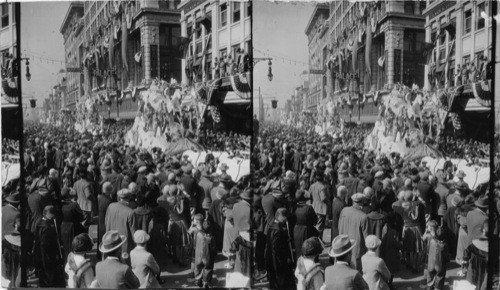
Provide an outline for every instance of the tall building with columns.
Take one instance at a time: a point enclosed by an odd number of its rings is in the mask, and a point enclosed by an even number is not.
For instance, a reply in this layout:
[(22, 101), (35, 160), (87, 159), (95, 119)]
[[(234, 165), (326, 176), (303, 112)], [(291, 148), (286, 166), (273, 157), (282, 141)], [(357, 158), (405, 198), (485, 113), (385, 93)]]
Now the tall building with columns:
[[(392, 1), (358, 2), (344, 0), (329, 2), (329, 17), (327, 23), (323, 25), (328, 27), (328, 46), (326, 50), (328, 58), (325, 62), (325, 75), (327, 87), (322, 103), (330, 99), (334, 102), (344, 101), (348, 98), (358, 98), (358, 94), (365, 94), (381, 90), (399, 83), (409, 86), (416, 84), (423, 88), (424, 82), (424, 64), (421, 55), (425, 42), (425, 18), (423, 14), (427, 3), (423, 1)], [(377, 114), (378, 110), (370, 100), (359, 109), (355, 101), (351, 108), (341, 108), (341, 114), (346, 116), (354, 112), (361, 117), (370, 116), (369, 120), (374, 121), (373, 115)], [(356, 78), (357, 82), (351, 82), (350, 78)]]
[(134, 118), (137, 110), (137, 103), (131, 98), (131, 94), (127, 94), (121, 105), (117, 105), (116, 93), (122, 91), (128, 91), (133, 87), (150, 84), (153, 79), (160, 78), (169, 81), (173, 78), (181, 81), (181, 54), (178, 47), (181, 41), (180, 12), (177, 7), (181, 0), (129, 0), (127, 1), (83, 1), (83, 24), (81, 44), (77, 47), (81, 66), (81, 75), (84, 84), (81, 95), (95, 98), (100, 96), (109, 94), (112, 106), (102, 105), (98, 108), (106, 117), (115, 118)]

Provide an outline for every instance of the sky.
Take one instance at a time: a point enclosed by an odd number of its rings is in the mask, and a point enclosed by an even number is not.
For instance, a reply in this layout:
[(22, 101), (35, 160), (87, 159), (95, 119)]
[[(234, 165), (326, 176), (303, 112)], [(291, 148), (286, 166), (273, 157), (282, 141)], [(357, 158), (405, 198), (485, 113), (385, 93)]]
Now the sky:
[(304, 70), (308, 70), (308, 42), (305, 29), (314, 9), (314, 4), (308, 3), (288, 3), (253, 1), (253, 43), (254, 47), (253, 58), (266, 57), (272, 57), (272, 67), (273, 81), (268, 80), (268, 66), (267, 61), (261, 61), (255, 65), (253, 86), (254, 90), (254, 112), (258, 106), (258, 96), (259, 86), (265, 105), (270, 105), (273, 98), (278, 99), (278, 107), (284, 108), (285, 100), (289, 99), (296, 87), (300, 86), (301, 82), (300, 76)]
[[(64, 42), (63, 37), (59, 30), (69, 7), (69, 2), (25, 2), (21, 4), (21, 51), (23, 57), (29, 57), (30, 66), (31, 80), (27, 81), (25, 76), (22, 81), (23, 93), (23, 97), (30, 97), (34, 96), (37, 101), (37, 108), (43, 105), (43, 99), (47, 98), (53, 86), (57, 84), (62, 76), (58, 74), (60, 70), (65, 67), (64, 62)], [(23, 77), (25, 74), (25, 63), (21, 66)]]

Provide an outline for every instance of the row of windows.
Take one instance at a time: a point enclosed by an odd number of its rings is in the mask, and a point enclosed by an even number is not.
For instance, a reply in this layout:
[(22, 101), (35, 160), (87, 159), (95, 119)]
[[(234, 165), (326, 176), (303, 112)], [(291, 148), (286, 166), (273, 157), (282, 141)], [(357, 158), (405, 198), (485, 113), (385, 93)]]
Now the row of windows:
[[(238, 23), (241, 19), (241, 2), (236, 2), (230, 1), (231, 9), (231, 13), (230, 18), (231, 24)], [(228, 11), (228, 7), (227, 3), (224, 3), (219, 6), (218, 10), (219, 18), (218, 27), (221, 28), (226, 27), (227, 23)], [(251, 3), (251, 1), (243, 2), (243, 18), (251, 17), (252, 13), (251, 8)], [(190, 35), (193, 31), (193, 17), (188, 17), (187, 23), (188, 21), (187, 34)], [(211, 18), (211, 12), (209, 9), (209, 5), (204, 7), (204, 12), (210, 20)], [(193, 13), (196, 19), (201, 18), (202, 14), (202, 10), (199, 10)], [(196, 38), (201, 37), (201, 29), (195, 30)]]
[[(9, 26), (9, 7), (12, 6), (8, 3), (2, 3), (0, 6), (0, 12), (1, 18), (0, 25), (0, 29)], [(12, 5), (13, 15), (15, 15), (15, 5)], [(15, 22), (15, 21), (16, 20), (12, 21)]]

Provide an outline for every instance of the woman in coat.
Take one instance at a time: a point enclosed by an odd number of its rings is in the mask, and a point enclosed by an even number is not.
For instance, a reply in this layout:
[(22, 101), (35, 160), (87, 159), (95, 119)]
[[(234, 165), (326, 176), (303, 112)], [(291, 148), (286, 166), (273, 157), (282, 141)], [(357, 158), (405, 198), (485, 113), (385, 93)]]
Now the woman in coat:
[(251, 258), (253, 250), (252, 248), (253, 244), (251, 240), (249, 231), (241, 231), (232, 243), (231, 248), (231, 253), (236, 256), (235, 258), (234, 271), (242, 273), (245, 277), (250, 277), (251, 273)]
[(296, 190), (296, 199), (297, 205), (294, 214), (296, 223), (293, 230), (295, 250), (296, 250), (296, 260), (302, 255), (301, 251), (304, 241), (311, 237), (317, 237), (319, 233), (315, 226), (317, 222), (317, 216), (312, 206), (306, 203), (308, 199), (305, 196), (305, 190)]
[(65, 189), (62, 194), (65, 200), (62, 209), (61, 237), (63, 247), (66, 253), (64, 256), (66, 257), (72, 251), (72, 247), (73, 239), (80, 234), (86, 232), (82, 224), (84, 218), (84, 214), (76, 200), (77, 198), (75, 191), (69, 189)]
[(177, 195), (173, 196), (167, 196), (167, 210), (169, 217), (168, 233), (170, 246), (174, 249), (174, 261), (178, 263), (182, 267), (187, 266), (187, 248), (190, 242), (187, 225), (184, 216), (184, 201), (182, 196)]

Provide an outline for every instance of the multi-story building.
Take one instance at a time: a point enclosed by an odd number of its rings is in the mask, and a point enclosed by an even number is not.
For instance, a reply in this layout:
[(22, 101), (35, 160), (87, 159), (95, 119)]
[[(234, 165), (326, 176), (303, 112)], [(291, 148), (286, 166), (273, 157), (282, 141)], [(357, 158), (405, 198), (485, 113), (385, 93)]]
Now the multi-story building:
[(16, 50), (16, 31), (15, 10), (15, 6), (11, 3), (5, 2), (0, 4), (0, 51), (2, 59), (2, 64), (5, 57), (9, 54), (15, 56)]
[[(103, 103), (99, 108), (103, 116), (111, 118), (134, 118), (136, 113), (138, 104), (133, 99), (129, 92), (133, 87), (150, 84), (153, 79), (158, 78), (168, 81), (172, 79), (181, 80), (181, 55), (179, 48), (181, 43), (180, 14), (177, 6), (181, 0), (139, 0), (135, 1), (84, 1), (82, 14), (82, 3), (72, 3), (69, 9), (61, 28), (61, 32), (65, 37), (68, 85), (68, 105), (74, 105), (73, 99), (85, 96), (96, 98), (107, 95), (111, 101), (111, 107)], [(123, 101), (118, 105), (116, 96), (123, 91), (127, 92)]]
[[(400, 83), (409, 86), (416, 84), (423, 88), (424, 82), (424, 64), (421, 55), (425, 46), (425, 20), (423, 13), (427, 2), (417, 1), (378, 1), (373, 6), (367, 7), (367, 3), (347, 1), (332, 1), (329, 5), (330, 12), (328, 21), (330, 52), (328, 61), (331, 68), (326, 70), (327, 93), (323, 97), (330, 95), (335, 103), (342, 96), (353, 96), (379, 90)], [(353, 107), (345, 110), (359, 111), (360, 116), (376, 114), (377, 110), (373, 108), (372, 104), (364, 104), (364, 109), (359, 109), (355, 103)], [(349, 81), (345, 79), (347, 75), (357, 77), (357, 87), (349, 86)], [(354, 55), (358, 66), (353, 68)], [(370, 76), (366, 72), (369, 65)], [(366, 53), (367, 45), (370, 52)], [(366, 38), (370, 37), (369, 43)], [(344, 92), (347, 87), (348, 93)], [(341, 78), (340, 82), (335, 80)], [(372, 31), (367, 31), (368, 27)]]
[(220, 115), (223, 120), (215, 128), (249, 133), (251, 131), (252, 113), (250, 109), (251, 93), (249, 78), (249, 70), (252, 66), (251, 53), (251, 23), (252, 7), (250, 1), (214, 0), (195, 1), (191, 0), (182, 0), (178, 7), (181, 11), (181, 31), (185, 48), (182, 63), (182, 82), (197, 87), (217, 80), (218, 84), (209, 98), (208, 106), (220, 108)]
[(308, 60), (309, 64), (309, 91), (306, 100), (306, 109), (313, 111), (315, 111), (317, 107), (326, 96), (327, 93), (325, 89), (326, 84), (326, 80), (324, 76), (324, 68), (329, 56), (328, 44), (329, 44), (328, 36), (327, 32), (329, 27), (328, 20), (330, 11), (327, 3), (318, 3), (315, 8), (311, 17), (306, 27), (305, 32), (308, 38), (308, 46), (309, 56)]
[[(457, 1), (435, 1), (427, 0), (427, 7), (424, 12), (426, 17), (425, 39), (432, 49), (429, 62), (425, 67), (426, 87), (430, 88), (439, 87), (456, 87), (464, 84), (463, 90), (457, 92), (448, 107), (450, 113), (459, 115), (461, 121), (459, 126), (463, 128), (469, 138), (486, 137), (485, 132), (475, 130), (479, 126), (488, 127), (488, 121), (493, 93), (484, 91), (480, 96), (476, 96), (472, 89), (473, 83), (478, 81), (482, 78), (481, 71), (491, 59), (491, 51), (493, 46), (492, 35), (492, 6), (491, 1), (484, 0), (474, 1), (467, 0)], [(465, 67), (468, 72), (473, 67), (478, 71), (476, 81), (469, 80), (470, 73), (466, 73), (468, 81), (464, 81), (461, 76)], [(455, 129), (459, 130), (455, 121), (454, 122)], [(457, 80), (460, 74), (460, 81)], [(485, 101), (480, 99), (485, 97)]]
[(62, 107), (70, 109), (75, 109), (76, 103), (84, 94), (84, 75), (81, 67), (83, 58), (83, 40), (84, 33), (82, 33), (84, 26), (84, 2), (71, 2), (60, 29), (60, 32), (64, 37), (66, 73), (65, 72), (66, 86), (66, 91), (62, 103)]

